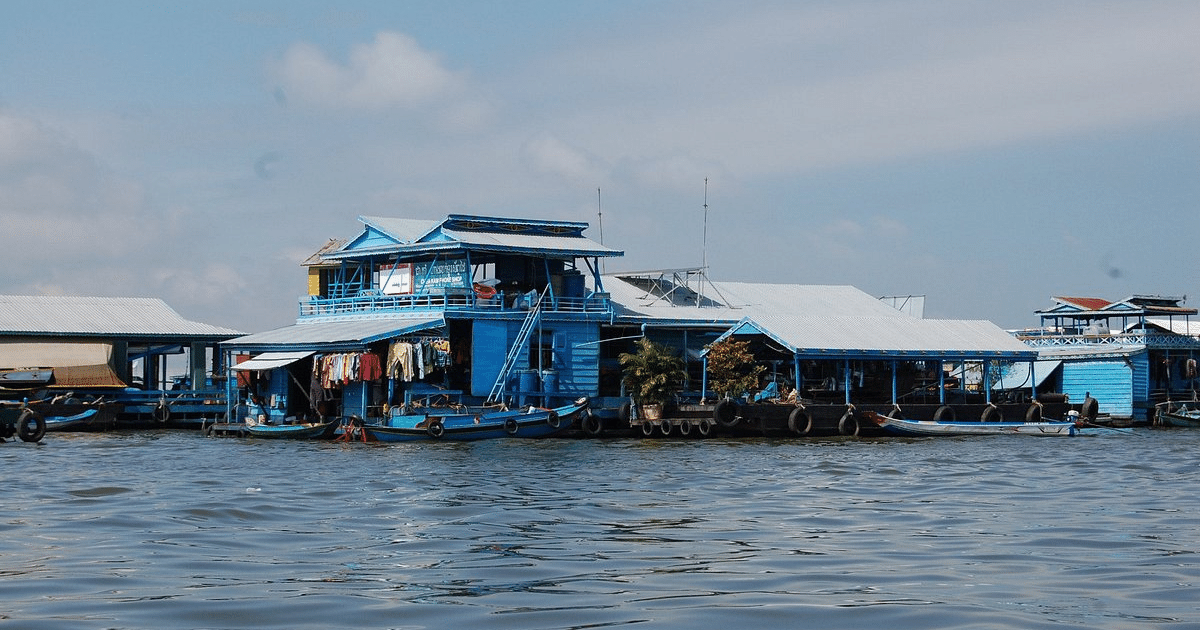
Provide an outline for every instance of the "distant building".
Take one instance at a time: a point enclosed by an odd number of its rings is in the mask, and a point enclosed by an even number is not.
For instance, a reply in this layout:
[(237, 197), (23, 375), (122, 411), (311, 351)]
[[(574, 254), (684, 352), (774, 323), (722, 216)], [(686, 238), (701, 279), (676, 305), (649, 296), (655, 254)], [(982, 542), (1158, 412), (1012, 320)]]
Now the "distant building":
[[(215, 345), (243, 333), (236, 330), (187, 320), (157, 298), (4, 295), (0, 297), (0, 395), (10, 398), (72, 393), (77, 397), (92, 395), (124, 404), (120, 412), (123, 416), (151, 415), (170, 389), (172, 401), (188, 390), (187, 402), (223, 397), (224, 382), (214, 384), (214, 375), (220, 377), (224, 371)], [(45, 382), (4, 383), (3, 374), (29, 373), (33, 370), (47, 375)], [(189, 416), (183, 404), (176, 409), (176, 421)], [(210, 405), (204, 409), (215, 415), (220, 406)]]
[(1155, 403), (1192, 398), (1200, 387), (1196, 366), (1200, 353), (1200, 324), (1192, 321), (1198, 310), (1182, 305), (1186, 298), (1143, 295), (1134, 295), (1115, 301), (1092, 297), (1054, 297), (1054, 306), (1037, 312), (1041, 320), (1040, 328), (1017, 331), (1018, 338), (1038, 351), (1043, 375), (1073, 400), (1082, 400), (1088, 393), (1099, 402), (1100, 412), (1115, 418), (1138, 422), (1152, 419)]

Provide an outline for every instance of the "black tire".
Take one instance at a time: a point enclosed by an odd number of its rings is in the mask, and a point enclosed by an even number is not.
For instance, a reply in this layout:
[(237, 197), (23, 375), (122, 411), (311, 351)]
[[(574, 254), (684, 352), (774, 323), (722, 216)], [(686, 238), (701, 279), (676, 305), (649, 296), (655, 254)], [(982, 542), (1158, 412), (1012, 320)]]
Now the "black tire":
[(17, 428), (17, 434), (20, 439), (25, 442), (39, 442), (44, 436), (46, 432), (46, 426), (45, 419), (39, 414), (30, 409), (25, 409), (19, 416)]
[(852, 411), (848, 410), (840, 419), (838, 425), (838, 431), (840, 435), (847, 436), (858, 436), (860, 427), (857, 419)]
[(430, 421), (427, 427), (427, 431), (428, 435), (436, 439), (441, 438), (444, 434), (445, 430), (442, 421), (439, 419), (435, 419)]
[(504, 422), (504, 428), (505, 432), (509, 435), (514, 435), (518, 432), (519, 428), (518, 422), (513, 418), (507, 418)]
[(788, 419), (788, 426), (790, 431), (795, 434), (801, 436), (806, 436), (811, 433), (813, 426), (813, 420), (810, 414), (802, 407), (797, 407), (790, 412)]
[(587, 413), (582, 420), (582, 427), (587, 435), (594, 437), (598, 437), (602, 435), (603, 431), (603, 420), (595, 414)]
[(692, 426), (690, 422), (686, 421), (683, 421), (678, 428), (680, 435), (685, 437), (689, 436), (692, 430)]
[(561, 422), (561, 418), (555, 411), (551, 410), (547, 417), (547, 424), (551, 427), (556, 429), (560, 427)]
[(987, 406), (982, 413), (980, 421), (983, 422), (1003, 422), (1004, 420), (1003, 412), (998, 407), (992, 406)]
[(1029, 406), (1025, 415), (1025, 422), (1041, 422), (1043, 418), (1042, 413), (1042, 405), (1035, 403)]
[(672, 424), (668, 421), (662, 421), (659, 426), (661, 432), (664, 437), (670, 436), (673, 429)]
[(212, 433), (215, 420), (210, 424), (208, 418), (202, 418), (201, 427), (200, 427), (202, 436), (206, 437), (210, 437)]
[(949, 421), (951, 422), (956, 421), (956, 412), (953, 406), (945, 405), (941, 405), (935, 412), (933, 419), (935, 421)]
[(641, 428), (643, 436), (648, 437), (652, 436), (654, 432), (654, 425), (648, 422), (642, 422)]
[(737, 403), (732, 400), (722, 400), (715, 407), (713, 413), (713, 418), (718, 425), (728, 428), (735, 426), (739, 420), (737, 415), (738, 409)]
[(165, 402), (160, 404), (153, 410), (153, 417), (158, 423), (163, 424), (169, 420), (171, 415), (170, 407)]
[(618, 411), (618, 416), (621, 422), (625, 424), (629, 424), (632, 417), (632, 408), (633, 406), (631, 402), (626, 402), (621, 405)]
[(1098, 413), (1098, 400), (1087, 396), (1082, 404), (1080, 412), (1081, 416), (1089, 422), (1093, 422), (1096, 420)]
[(702, 437), (707, 437), (711, 435), (713, 427), (712, 422), (706, 418), (701, 418), (696, 425), (697, 432)]

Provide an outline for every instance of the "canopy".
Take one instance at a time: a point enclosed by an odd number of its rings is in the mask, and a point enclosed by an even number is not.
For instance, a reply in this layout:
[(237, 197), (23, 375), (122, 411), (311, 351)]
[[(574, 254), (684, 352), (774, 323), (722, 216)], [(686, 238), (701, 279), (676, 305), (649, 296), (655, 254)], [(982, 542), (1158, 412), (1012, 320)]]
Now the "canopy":
[(233, 370), (268, 370), (285, 366), (315, 354), (311, 351), (301, 352), (268, 352), (262, 353), (250, 359), (233, 366)]

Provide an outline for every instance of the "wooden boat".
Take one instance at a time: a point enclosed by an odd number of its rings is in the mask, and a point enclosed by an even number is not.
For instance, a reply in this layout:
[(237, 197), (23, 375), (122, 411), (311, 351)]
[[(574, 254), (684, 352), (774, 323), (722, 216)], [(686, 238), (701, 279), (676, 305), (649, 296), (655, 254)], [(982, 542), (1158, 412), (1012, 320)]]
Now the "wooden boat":
[(1192, 428), (1200, 428), (1200, 403), (1196, 403), (1196, 409), (1189, 408), (1187, 404), (1176, 404), (1169, 402), (1156, 405), (1156, 418), (1158, 423), (1166, 426)]
[(100, 409), (92, 408), (70, 415), (45, 415), (46, 430), (63, 432), (92, 430), (96, 428), (97, 423), (101, 422)]
[(400, 414), (391, 416), (385, 424), (371, 424), (351, 423), (343, 428), (343, 436), (349, 440), (360, 439), (387, 442), (422, 440), (474, 440), (513, 437), (531, 438), (548, 437), (567, 430), (581, 417), (588, 407), (588, 399), (582, 398), (571, 404), (552, 409), (532, 407), (509, 411), (482, 411), (477, 413), (449, 411), (445, 413), (435, 411), (419, 414)]
[(1071, 436), (1076, 435), (1077, 429), (1075, 422), (1065, 421), (1021, 422), (939, 421), (899, 419), (869, 411), (862, 413), (887, 433), (893, 435), (913, 437), (996, 435)]
[(338, 419), (315, 423), (295, 423), (269, 424), (247, 417), (245, 421), (246, 431), (250, 436), (262, 438), (279, 439), (328, 439), (333, 437), (340, 423)]

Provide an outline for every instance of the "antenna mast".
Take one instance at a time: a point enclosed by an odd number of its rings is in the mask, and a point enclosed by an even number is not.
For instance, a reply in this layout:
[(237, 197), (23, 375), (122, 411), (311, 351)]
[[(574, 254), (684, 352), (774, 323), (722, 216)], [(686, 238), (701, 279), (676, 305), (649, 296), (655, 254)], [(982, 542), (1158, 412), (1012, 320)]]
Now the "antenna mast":
[[(601, 188), (597, 187), (597, 213), (598, 217), (599, 239), (601, 245), (604, 245), (601, 200)], [(604, 272), (604, 263), (602, 258), (600, 262), (601, 270), (602, 275)]]
[(706, 246), (707, 244), (707, 217), (708, 209), (707, 198), (708, 178), (704, 178), (704, 199), (703, 208), (704, 212), (703, 217), (702, 246), (702, 264), (701, 269), (704, 274), (707, 270)]

